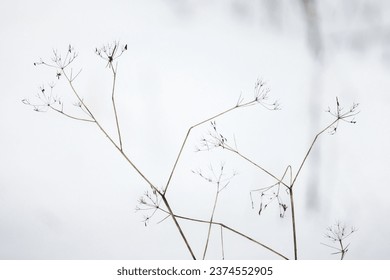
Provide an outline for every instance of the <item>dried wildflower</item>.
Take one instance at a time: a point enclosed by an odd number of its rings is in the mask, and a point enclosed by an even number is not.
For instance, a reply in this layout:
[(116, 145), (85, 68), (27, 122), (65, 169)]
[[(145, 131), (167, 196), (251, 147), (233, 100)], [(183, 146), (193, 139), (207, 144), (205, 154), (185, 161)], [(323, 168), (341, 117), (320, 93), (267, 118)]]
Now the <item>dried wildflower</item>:
[(357, 231), (354, 227), (350, 227), (348, 228), (345, 224), (341, 224), (339, 221), (332, 226), (328, 227), (325, 234), (325, 237), (333, 243), (337, 244), (332, 246), (328, 244), (322, 243), (321, 244), (326, 246), (335, 250), (336, 251), (332, 253), (333, 255), (340, 254), (340, 259), (343, 260), (346, 254), (349, 250), (349, 247), (350, 243), (346, 244), (345, 246), (344, 240), (351, 236), (353, 233)]

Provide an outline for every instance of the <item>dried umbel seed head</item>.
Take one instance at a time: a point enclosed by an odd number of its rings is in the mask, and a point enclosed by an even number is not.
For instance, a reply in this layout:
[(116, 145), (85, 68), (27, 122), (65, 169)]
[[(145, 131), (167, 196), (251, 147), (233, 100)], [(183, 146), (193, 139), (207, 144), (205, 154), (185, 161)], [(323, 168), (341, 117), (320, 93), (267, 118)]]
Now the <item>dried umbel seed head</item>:
[(127, 44), (123, 45), (116, 41), (112, 42), (114, 43), (104, 45), (100, 48), (95, 48), (95, 53), (104, 60), (108, 62), (107, 63), (106, 67), (108, 67), (114, 70), (113, 62), (123, 54), (128, 49)]
[(331, 226), (326, 229), (325, 238), (332, 242), (332, 245), (327, 244), (325, 243), (321, 243), (321, 244), (326, 246), (335, 250), (332, 254), (335, 255), (339, 254), (340, 255), (340, 259), (343, 260), (346, 254), (349, 250), (350, 243), (346, 244), (345, 243), (345, 239), (346, 239), (352, 235), (353, 233), (357, 231), (357, 229), (353, 227), (349, 227), (339, 222), (336, 222), (335, 224)]

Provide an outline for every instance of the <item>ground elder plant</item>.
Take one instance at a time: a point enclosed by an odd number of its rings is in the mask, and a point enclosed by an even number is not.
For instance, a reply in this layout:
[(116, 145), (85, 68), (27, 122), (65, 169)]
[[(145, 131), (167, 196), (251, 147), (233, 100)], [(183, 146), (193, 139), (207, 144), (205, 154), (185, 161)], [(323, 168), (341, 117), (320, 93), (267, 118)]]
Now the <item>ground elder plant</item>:
[[(278, 102), (269, 100), (269, 90), (261, 79), (255, 82), (253, 97), (249, 100), (245, 100), (242, 96), (230, 107), (193, 125), (186, 131), (184, 139), (179, 149), (165, 184), (160, 188), (148, 178), (123, 148), (120, 117), (116, 104), (116, 84), (119, 58), (127, 51), (129, 46), (114, 42), (95, 49), (96, 55), (105, 62), (105, 66), (111, 74), (112, 81), (111, 94), (111, 104), (114, 114), (112, 121), (116, 128), (114, 133), (110, 133), (96, 117), (93, 110), (85, 100), (74, 84), (75, 79), (80, 78), (81, 70), (75, 72), (71, 65), (77, 58), (78, 54), (70, 44), (63, 54), (55, 50), (50, 60), (39, 59), (34, 65), (53, 69), (53, 82), (40, 86), (33, 100), (27, 99), (21, 100), (24, 104), (30, 106), (37, 112), (46, 112), (51, 111), (73, 120), (95, 126), (108, 140), (117, 151), (145, 182), (148, 187), (138, 201), (136, 210), (143, 213), (143, 221), (146, 226), (158, 213), (162, 219), (155, 221), (158, 223), (170, 220), (181, 240), (185, 245), (190, 257), (194, 259), (206, 259), (210, 247), (212, 230), (217, 228), (219, 235), (220, 257), (225, 260), (225, 248), (224, 233), (228, 232), (251, 242), (261, 250), (266, 250), (278, 257), (284, 259), (298, 259), (298, 250), (295, 203), (294, 198), (295, 187), (298, 179), (319, 137), (326, 133), (335, 134), (342, 122), (355, 124), (355, 117), (358, 113), (358, 104), (354, 104), (346, 109), (340, 105), (339, 100), (336, 96), (334, 107), (329, 107), (327, 111), (334, 119), (316, 134), (296, 170), (290, 164), (281, 172), (282, 176), (278, 176), (238, 149), (235, 138), (229, 140), (216, 124), (219, 118), (234, 111), (254, 106), (270, 111), (276, 111), (280, 109)], [(249, 191), (250, 202), (242, 207), (250, 207), (260, 215), (264, 214), (267, 208), (276, 206), (279, 210), (279, 218), (291, 218), (291, 230), (293, 255), (288, 255), (284, 252), (278, 251), (255, 237), (246, 234), (239, 229), (233, 227), (216, 219), (215, 214), (221, 195), (229, 191), (230, 182), (237, 179), (237, 172), (226, 170), (225, 163), (221, 163), (218, 167), (210, 165), (207, 169), (192, 170), (193, 175), (200, 177), (214, 188), (211, 210), (207, 218), (201, 219), (176, 212), (171, 202), (167, 195), (171, 190), (172, 179), (176, 173), (177, 167), (181, 162), (183, 151), (188, 144), (191, 132), (200, 126), (209, 127), (207, 132), (200, 140), (196, 146), (196, 152), (207, 152), (214, 149), (220, 149), (237, 157), (252, 166), (259, 172), (269, 176), (274, 183)], [(334, 254), (339, 254), (343, 260), (350, 246), (344, 242), (355, 231), (354, 227), (350, 229), (340, 223), (327, 229), (326, 237), (332, 244), (322, 243), (335, 250)], [(184, 232), (181, 221), (206, 225), (205, 240), (202, 247), (195, 250), (189, 240), (189, 233)], [(69, 90), (66, 94), (74, 100), (70, 107), (55, 91), (56, 83), (66, 83)], [(198, 256), (195, 252), (201, 252)]]

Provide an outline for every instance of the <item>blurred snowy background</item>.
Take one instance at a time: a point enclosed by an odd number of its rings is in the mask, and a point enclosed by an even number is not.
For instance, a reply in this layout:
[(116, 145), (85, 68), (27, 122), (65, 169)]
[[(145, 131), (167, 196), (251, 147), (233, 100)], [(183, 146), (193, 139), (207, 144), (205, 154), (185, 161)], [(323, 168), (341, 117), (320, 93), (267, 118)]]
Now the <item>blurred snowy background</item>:
[[(280, 100), (282, 111), (270, 112), (259, 106), (238, 110), (217, 120), (218, 126), (228, 139), (235, 137), (240, 151), (279, 176), (290, 163), (295, 173), (315, 134), (332, 120), (324, 110), (335, 105), (336, 95), (345, 108), (358, 101), (361, 110), (355, 125), (342, 123), (335, 135), (326, 134), (320, 138), (295, 188), (299, 250), (300, 259), (335, 259), (330, 248), (323, 246), (325, 229), (339, 220), (359, 229), (351, 237), (347, 259), (390, 259), (389, 195), (390, 143), (390, 2), (383, 0), (232, 0), (80, 1), (17, 0), (0, 2), (0, 74), (1, 79), (0, 144), (0, 259), (187, 259), (191, 257), (170, 218), (157, 225), (162, 216), (156, 217), (145, 228), (142, 213), (134, 211), (138, 199), (148, 187), (94, 125), (71, 120), (53, 112), (37, 113), (21, 103), (24, 98), (32, 100), (40, 85), (55, 80), (55, 70), (32, 66), (39, 58), (50, 59), (53, 49), (64, 52), (71, 43), (80, 54), (72, 67), (83, 70), (74, 84), (109, 132), (116, 133), (110, 100), (111, 74), (104, 62), (95, 55), (94, 49), (115, 40), (128, 44), (128, 50), (119, 60), (117, 98), (125, 151), (156, 186), (164, 186), (186, 132), (190, 126), (234, 105), (241, 94), (247, 101), (253, 97), (253, 87), (257, 78), (263, 78), (271, 90), (270, 98)], [(281, 219), (276, 205), (270, 206), (261, 216), (251, 206), (249, 191), (273, 183), (269, 178), (238, 158), (222, 150), (200, 153), (193, 152), (200, 139), (211, 127), (205, 125), (194, 130), (172, 183), (169, 198), (175, 213), (208, 220), (212, 207), (214, 187), (190, 172), (199, 169), (207, 171), (211, 163), (215, 167), (225, 161), (225, 170), (236, 170), (238, 174), (221, 194), (214, 219), (254, 237), (288, 256), (293, 258), (290, 213)], [(232, 234), (224, 232), (225, 258), (230, 259), (278, 258), (270, 253)], [(200, 258), (208, 227), (181, 222), (195, 252)], [(207, 258), (221, 258), (219, 229), (215, 229)], [(61, 79), (54, 88), (60, 97), (71, 93)]]

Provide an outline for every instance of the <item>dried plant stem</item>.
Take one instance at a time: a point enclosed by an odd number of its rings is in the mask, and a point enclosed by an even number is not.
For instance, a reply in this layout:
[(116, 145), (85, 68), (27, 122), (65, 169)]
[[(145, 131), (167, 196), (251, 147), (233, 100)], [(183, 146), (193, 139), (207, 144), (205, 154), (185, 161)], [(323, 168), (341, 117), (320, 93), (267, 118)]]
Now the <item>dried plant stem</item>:
[(343, 260), (345, 256), (349, 249), (349, 244), (345, 245), (343, 241), (347, 238), (357, 230), (353, 227), (352, 227), (348, 230), (346, 226), (347, 225), (343, 225), (339, 222), (338, 221), (335, 225), (327, 228), (327, 232), (324, 236), (329, 239), (333, 242), (338, 242), (339, 246), (339, 248), (323, 243), (321, 243), (321, 244), (333, 249), (336, 250), (333, 254), (333, 255), (340, 254), (340, 260)]
[(95, 122), (94, 120), (86, 119), (72, 116), (62, 111), (57, 109), (52, 106), (48, 105), (49, 107), (50, 108), (55, 111), (65, 116), (75, 120), (90, 122)]
[(73, 92), (79, 101), (82, 106), (83, 106), (94, 122), (103, 133), (121, 154), (126, 160), (142, 178), (146, 181), (153, 191), (159, 194), (168, 210), (168, 212), (171, 216), (182, 238), (185, 243), (187, 248), (190, 253), (192, 258), (195, 260), (196, 258), (191, 247), (174, 214), (164, 194), (153, 185), (149, 180), (129, 158), (124, 152), (122, 148), (118, 145), (101, 125), (79, 95), (75, 88), (74, 88), (72, 80), (68, 77), (64, 70), (62, 70), (63, 74), (66, 78)]
[(220, 233), (221, 243), (222, 259), (223, 260), (225, 259), (224, 246), (223, 232), (223, 228), (224, 227), (220, 226)]
[[(241, 232), (230, 227), (222, 223), (213, 221), (212, 224), (220, 226), (246, 239), (260, 246), (277, 255), (286, 260), (288, 260), (288, 258), (282, 254), (273, 249), (266, 245), (246, 235)], [(178, 215), (174, 216), (179, 219), (182, 219), (194, 222), (203, 223), (210, 223), (210, 221), (192, 218)], [(168, 214), (169, 214), (167, 211), (161, 210)]]
[(237, 150), (224, 143), (222, 147), (227, 150), (234, 153), (267, 174), (273, 178), (279, 183), (286, 187), (288, 189), (289, 193), (291, 208), (292, 229), (293, 237), (294, 255), (294, 259), (297, 260), (298, 258), (298, 249), (296, 227), (296, 219), (294, 201), (293, 191), (293, 187), (297, 179), (300, 174), (302, 169), (306, 162), (306, 161), (319, 137), (326, 131), (330, 128), (338, 123), (338, 121), (344, 119), (339, 114), (336, 119), (318, 133), (315, 136), (309, 148), (304, 157), (294, 178), (292, 176), (292, 170), (290, 165), (287, 169), (290, 168), (290, 181), (289, 185), (283, 182), (284, 174), (281, 180), (272, 173), (256, 163), (241, 153)]
[(220, 191), (219, 190), (219, 182), (217, 186), (217, 191), (215, 197), (214, 203), (211, 215), (209, 222), (208, 232), (207, 237), (203, 254), (203, 260), (205, 259), (208, 247), (211, 231), (214, 215), (217, 204)]
[(296, 229), (295, 212), (294, 202), (293, 193), (293, 189), (291, 188), (289, 188), (289, 193), (291, 209), (292, 228), (293, 236), (294, 255), (294, 259), (297, 260), (298, 258), (297, 239)]
[(294, 178), (290, 184), (291, 185), (287, 188), (289, 189), (289, 193), (291, 208), (292, 229), (293, 233), (294, 255), (294, 259), (297, 260), (298, 258), (297, 240), (295, 211), (294, 202), (293, 191), (293, 187), (305, 163), (312, 150), (313, 147), (320, 135), (321, 135), (331, 127), (336, 124), (339, 120), (340, 119), (336, 119), (336, 120), (322, 130), (318, 133), (317, 133), (312, 142)]
[(344, 247), (342, 240), (339, 240), (341, 255), (340, 260), (343, 260), (346, 253), (346, 249)]
[(292, 228), (293, 233), (294, 253), (294, 257), (296, 261), (298, 258), (297, 240), (296, 225), (295, 211), (293, 193), (293, 188), (298, 177), (299, 176), (302, 169), (315, 144), (319, 137), (320, 136), (326, 131), (337, 123), (340, 119), (341, 118), (336, 118), (332, 123), (327, 126), (322, 130), (318, 133), (315, 136), (308, 150), (305, 155), (297, 172), (289, 187), (288, 186), (289, 191), (290, 201), (291, 206)]
[(276, 180), (281, 184), (287, 188), (289, 188), (289, 186), (285, 183), (282, 180), (284, 179), (280, 179), (276, 176), (261, 166), (238, 151), (228, 146), (224, 146), (225, 149), (232, 152), (236, 154), (240, 157), (247, 161), (270, 176)]
[[(355, 103), (346, 112), (340, 105), (336, 96), (336, 110), (334, 111), (328, 108), (328, 112), (336, 119), (315, 135), (294, 177), (293, 177), (291, 165), (287, 167), (282, 177), (280, 178), (238, 151), (234, 136), (235, 149), (227, 143), (227, 139), (217, 131), (215, 119), (241, 107), (247, 107), (258, 104), (270, 110), (277, 110), (279, 105), (276, 101), (272, 104), (266, 102), (268, 89), (264, 88), (264, 82), (258, 79), (255, 84), (254, 99), (244, 103), (241, 95), (236, 105), (193, 125), (188, 129), (175, 160), (164, 188), (157, 188), (129, 157), (124, 151), (118, 113), (116, 106), (115, 94), (116, 88), (118, 63), (114, 63), (114, 60), (121, 56), (127, 49), (127, 44), (119, 50), (119, 42), (115, 42), (95, 50), (96, 54), (106, 61), (112, 72), (112, 79), (111, 100), (115, 119), (116, 133), (110, 134), (97, 119), (76, 90), (73, 83), (82, 70), (74, 76), (72, 70), (65, 72), (65, 68), (69, 66), (77, 56), (70, 44), (64, 60), (54, 49), (53, 63), (47, 63), (41, 60), (33, 65), (44, 65), (57, 69), (56, 79), (64, 76), (77, 100), (75, 106), (79, 107), (88, 117), (78, 117), (64, 112), (64, 106), (60, 99), (52, 95), (54, 83), (49, 84), (51, 89), (50, 94), (45, 93), (45, 86), (41, 87), (37, 96), (41, 102), (37, 104), (31, 103), (26, 99), (21, 100), (24, 104), (33, 106), (35, 111), (41, 112), (51, 109), (71, 119), (94, 123), (129, 164), (150, 187), (154, 194), (146, 193), (146, 200), (141, 199), (140, 203), (145, 206), (145, 210), (154, 210), (152, 216), (159, 210), (167, 214), (163, 220), (171, 216), (173, 221), (191, 256), (195, 261), (196, 257), (178, 221), (179, 219), (197, 223), (204, 223), (208, 224), (207, 238), (203, 250), (203, 260), (205, 259), (210, 241), (211, 231), (213, 225), (220, 227), (220, 232), (222, 259), (225, 259), (223, 231), (225, 229), (238, 235), (287, 260), (287, 257), (268, 246), (239, 231), (214, 220), (219, 194), (230, 182), (221, 187), (223, 166), (221, 166), (221, 172), (219, 176), (214, 173), (214, 178), (208, 178), (200, 172), (195, 172), (208, 181), (216, 184), (216, 190), (214, 202), (209, 220), (205, 220), (176, 215), (173, 211), (167, 198), (167, 192), (186, 144), (193, 129), (210, 121), (214, 131), (208, 133), (211, 138), (202, 138), (203, 150), (220, 147), (237, 155), (277, 181), (273, 185), (252, 191), (261, 192), (261, 198), (264, 194), (269, 199), (264, 208), (276, 198), (279, 204), (280, 217), (284, 217), (287, 206), (279, 196), (281, 188), (285, 187), (290, 199), (293, 242), (294, 260), (298, 260), (297, 228), (294, 201), (294, 186), (314, 146), (318, 139), (324, 132), (333, 127), (332, 133), (336, 131), (340, 121), (355, 123), (354, 117), (360, 112), (355, 111), (359, 104)], [(346, 227), (339, 223), (334, 227), (328, 228), (327, 238), (334, 242), (338, 241), (340, 248), (325, 245), (337, 250), (336, 254), (341, 254), (341, 259), (343, 259), (348, 250), (349, 243), (346, 247), (342, 241), (356, 230), (353, 228), (346, 234)], [(289, 171), (290, 177), (289, 183), (285, 183), (285, 176)], [(259, 215), (263, 207), (263, 201), (261, 199)], [(272, 191), (273, 197), (269, 198), (269, 194), (264, 192)], [(145, 224), (150, 220), (148, 215), (145, 219)], [(161, 201), (165, 206), (161, 208)], [(253, 201), (251, 197), (253, 208)]]
[(62, 69), (62, 73), (68, 82), (68, 83), (70, 86), (73, 93), (74, 94), (81, 105), (86, 111), (96, 124), (98, 124), (98, 121), (97, 123), (96, 119), (92, 113), (89, 109), (85, 104), (83, 100), (80, 96), (76, 90), (73, 85), (73, 80), (68, 76), (64, 70), (65, 69)]
[(330, 124), (318, 133), (315, 136), (308, 150), (305, 155), (303, 160), (291, 184), (290, 188), (292, 188), (294, 185), (309, 155), (310, 154), (313, 147), (320, 135), (321, 135), (326, 131), (337, 123), (340, 119), (338, 118), (335, 120)]
[(175, 171), (180, 158), (182, 154), (184, 148), (187, 142), (189, 136), (192, 130), (197, 127), (212, 120), (217, 118), (234, 110), (238, 108), (251, 106), (252, 105), (256, 104), (258, 102), (255, 98), (255, 100), (240, 104), (236, 104), (235, 106), (228, 109), (224, 111), (206, 119), (190, 127), (187, 132), (176, 159), (170, 174), (164, 190), (164, 194), (166, 194), (172, 178)]
[(196, 260), (196, 257), (183, 231), (177, 220), (177, 218), (175, 214), (173, 212), (165, 196), (165, 195), (160, 192), (159, 193), (164, 203), (167, 208), (169, 213), (172, 217), (172, 218), (184, 241), (187, 248), (190, 253), (193, 260)]
[(115, 99), (114, 97), (115, 91), (116, 80), (117, 72), (116, 70), (117, 66), (114, 70), (114, 65), (113, 67), (112, 62), (110, 62), (112, 71), (113, 75), (112, 94), (112, 102), (115, 118), (117, 130), (118, 135), (119, 143), (120, 150), (123, 150), (121, 133), (120, 130), (118, 115), (117, 113)]

